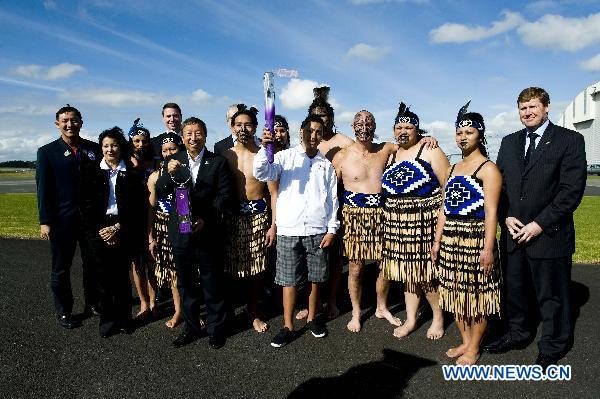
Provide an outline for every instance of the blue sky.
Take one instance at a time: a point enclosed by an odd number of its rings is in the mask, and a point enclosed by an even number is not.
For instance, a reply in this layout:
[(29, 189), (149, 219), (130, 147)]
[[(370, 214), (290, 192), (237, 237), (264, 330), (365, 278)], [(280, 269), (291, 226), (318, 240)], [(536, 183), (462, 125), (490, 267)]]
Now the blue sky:
[(405, 101), (420, 116), (423, 126), (439, 139), (446, 153), (457, 152), (453, 143), (453, 122), (459, 107), (472, 98), (471, 110), (484, 114), (493, 154), (502, 136), (520, 128), (515, 101), (520, 90), (531, 85), (545, 87), (551, 95), (551, 117), (557, 118), (567, 104), (584, 88), (600, 79), (600, 0), (486, 1), (439, 0), (239, 1), (137, 1), (88, 0), (74, 1), (47, 0), (0, 3), (0, 161), (15, 159), (33, 160), (37, 148), (59, 136), (53, 124), (55, 111), (67, 102), (81, 109), (84, 119), (83, 136), (95, 139), (101, 130), (117, 125), (126, 130), (138, 115), (154, 135), (162, 132), (161, 107), (167, 101), (180, 103), (185, 117), (198, 116), (208, 124), (208, 146), (229, 134), (224, 122), (226, 107), (239, 101), (262, 109), (262, 72), (283, 67), (298, 70), (298, 79), (276, 78), (277, 112), (286, 115), (292, 124), (292, 137), (297, 141), (297, 127), (305, 115), (315, 84), (330, 84), (338, 130), (352, 136), (350, 121), (355, 112), (365, 108), (375, 113), (380, 140), (391, 140), (392, 125), (399, 101)]

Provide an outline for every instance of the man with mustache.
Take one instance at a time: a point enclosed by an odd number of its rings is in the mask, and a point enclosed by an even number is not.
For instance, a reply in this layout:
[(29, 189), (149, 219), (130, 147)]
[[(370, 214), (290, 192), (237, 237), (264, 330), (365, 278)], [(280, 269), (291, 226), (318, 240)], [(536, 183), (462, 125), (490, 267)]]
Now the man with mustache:
[[(361, 311), (360, 307), (362, 286), (361, 280), (366, 261), (371, 260), (379, 261), (381, 257), (382, 195), (381, 179), (388, 157), (397, 150), (397, 145), (390, 143), (373, 143), (376, 127), (375, 117), (369, 111), (363, 110), (355, 115), (352, 125), (357, 141), (334, 155), (333, 164), (338, 178), (344, 187), (342, 216), (343, 236), (343, 255), (349, 258), (348, 288), (352, 305), (352, 317), (346, 328), (352, 332), (359, 332), (361, 328)], [(376, 282), (377, 300), (377, 308), (375, 314), (377, 318), (384, 318), (397, 327), (402, 323), (387, 310), (387, 295), (389, 288), (389, 281), (380, 274)]]

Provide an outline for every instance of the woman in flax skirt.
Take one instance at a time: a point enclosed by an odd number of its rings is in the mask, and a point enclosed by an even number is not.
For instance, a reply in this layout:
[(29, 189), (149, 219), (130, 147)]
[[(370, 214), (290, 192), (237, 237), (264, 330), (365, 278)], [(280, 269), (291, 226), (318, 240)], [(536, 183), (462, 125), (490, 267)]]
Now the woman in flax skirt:
[(401, 338), (413, 332), (417, 325), (417, 313), (421, 298), (425, 296), (433, 311), (433, 321), (427, 332), (428, 339), (440, 339), (444, 333), (443, 313), (439, 306), (436, 274), (430, 256), (438, 214), (441, 203), (441, 192), (440, 183), (444, 184), (449, 164), (446, 156), (440, 148), (427, 149), (421, 141), (423, 131), (419, 129), (419, 117), (401, 103), (394, 125), (394, 135), (400, 149), (392, 155), (382, 177), (382, 185), (385, 195), (383, 232), (382, 271), (385, 278), (403, 282), (407, 317), (405, 323), (394, 330), (394, 336)]
[(451, 167), (443, 198), (443, 204), (439, 213), (434, 243), (431, 253), (432, 259), (438, 263), (440, 306), (443, 310), (453, 313), (462, 338), (461, 344), (448, 350), (445, 354), (451, 358), (457, 358), (456, 365), (474, 365), (480, 357), (480, 344), (490, 316), (500, 312), (500, 272), (496, 239), (497, 209), (501, 190), (502, 178), (498, 168), (487, 157), (484, 134), (485, 128), (482, 116), (477, 113), (467, 113), (468, 102), (459, 112), (456, 122), (456, 143), (462, 151), (463, 159)]

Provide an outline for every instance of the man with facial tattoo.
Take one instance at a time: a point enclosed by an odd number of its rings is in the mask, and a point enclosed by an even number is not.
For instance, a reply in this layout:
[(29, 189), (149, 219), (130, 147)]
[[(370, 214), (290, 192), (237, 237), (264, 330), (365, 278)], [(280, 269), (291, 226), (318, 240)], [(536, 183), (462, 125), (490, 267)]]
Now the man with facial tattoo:
[[(380, 260), (381, 256), (382, 196), (381, 178), (389, 156), (397, 150), (397, 146), (391, 143), (373, 143), (376, 126), (375, 119), (369, 111), (363, 110), (355, 115), (352, 125), (357, 142), (339, 151), (334, 157), (333, 163), (338, 179), (344, 186), (342, 215), (343, 237), (343, 255), (349, 258), (348, 288), (352, 305), (352, 318), (346, 327), (352, 332), (359, 332), (361, 328), (361, 311), (360, 306), (362, 286), (361, 278), (367, 260)], [(377, 280), (376, 288), (377, 294), (377, 308), (375, 314), (377, 318), (384, 318), (394, 325), (399, 326), (401, 322), (391, 314), (387, 308), (387, 294), (390, 283), (380, 275)]]
[(252, 168), (254, 159), (259, 150), (255, 140), (255, 135), (258, 123), (256, 117), (258, 110), (252, 107), (248, 110), (244, 104), (238, 104), (236, 112), (232, 115), (231, 122), (232, 131), (236, 137), (236, 141), (233, 147), (222, 152), (233, 174), (234, 197), (236, 201), (233, 208), (225, 212), (226, 237), (225, 256), (225, 263), (226, 271), (235, 277), (250, 279), (250, 287), (248, 299), (248, 315), (254, 329), (259, 333), (265, 332), (269, 326), (260, 318), (257, 306), (263, 281), (262, 277), (267, 266), (267, 247), (271, 247), (275, 242), (276, 229), (274, 221), (271, 225), (267, 199), (264, 198), (267, 185), (272, 196), (277, 194), (276, 182), (261, 182), (254, 177)]

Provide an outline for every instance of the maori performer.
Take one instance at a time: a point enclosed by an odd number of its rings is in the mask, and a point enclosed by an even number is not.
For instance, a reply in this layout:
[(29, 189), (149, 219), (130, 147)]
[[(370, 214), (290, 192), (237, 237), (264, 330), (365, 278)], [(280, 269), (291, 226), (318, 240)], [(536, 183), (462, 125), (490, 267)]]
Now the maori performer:
[(500, 288), (501, 272), (499, 266), (496, 238), (497, 210), (502, 184), (502, 178), (497, 166), (488, 159), (485, 144), (485, 126), (482, 116), (477, 113), (467, 112), (468, 103), (459, 111), (456, 123), (456, 142), (463, 154), (463, 160), (451, 167), (443, 198), (443, 204), (439, 213), (434, 242), (431, 252), (432, 260), (439, 263), (439, 283), (440, 307), (444, 310), (453, 313), (462, 338), (461, 345), (449, 349), (445, 354), (451, 358), (457, 358), (456, 363), (460, 365), (474, 365), (480, 357), (480, 343), (486, 328), (489, 316), (500, 313)]
[(417, 314), (421, 297), (425, 296), (433, 311), (433, 321), (427, 332), (428, 339), (440, 339), (444, 332), (444, 324), (443, 313), (439, 306), (436, 274), (430, 256), (441, 199), (440, 181), (444, 185), (449, 164), (446, 156), (440, 148), (427, 149), (420, 141), (424, 132), (419, 127), (419, 117), (408, 109), (402, 102), (394, 123), (394, 136), (399, 146), (398, 151), (391, 156), (382, 178), (382, 185), (385, 196), (385, 204), (383, 208), (383, 230), (382, 273), (385, 279), (403, 282), (407, 317), (406, 322), (394, 330), (394, 336), (401, 338), (411, 333), (417, 327)]
[[(334, 157), (333, 164), (338, 178), (346, 189), (343, 194), (342, 224), (343, 236), (343, 254), (350, 260), (349, 267), (348, 286), (352, 307), (352, 318), (346, 327), (352, 332), (359, 332), (361, 328), (361, 311), (360, 307), (362, 287), (361, 279), (366, 261), (371, 260), (379, 261), (381, 257), (382, 196), (381, 178), (387, 158), (398, 149), (393, 143), (373, 143), (376, 126), (372, 113), (362, 110), (355, 115), (352, 125), (356, 138), (356, 142), (338, 152)], [(400, 326), (400, 320), (391, 315), (386, 304), (389, 282), (380, 275), (376, 281), (377, 301), (376, 317), (387, 319), (392, 325)]]
[[(168, 239), (168, 222), (173, 200), (173, 194), (169, 193), (164, 197), (159, 198), (156, 194), (156, 183), (162, 173), (162, 163), (157, 171), (155, 171), (148, 179), (147, 187), (149, 192), (148, 233), (149, 250), (154, 262), (154, 273), (156, 280), (157, 286), (161, 289), (166, 286), (171, 289), (174, 308), (174, 315), (164, 324), (169, 328), (174, 328), (182, 321), (181, 308), (181, 303), (177, 286), (176, 270), (173, 249)], [(161, 142), (161, 154), (163, 159), (180, 151), (181, 138), (178, 134), (172, 133), (164, 133)]]
[(263, 281), (262, 275), (267, 266), (267, 247), (271, 247), (275, 243), (276, 227), (271, 224), (268, 200), (264, 198), (267, 184), (270, 192), (277, 191), (275, 182), (264, 183), (254, 178), (252, 169), (255, 156), (259, 150), (254, 139), (258, 125), (257, 116), (258, 110), (252, 106), (249, 110), (244, 104), (238, 104), (237, 111), (231, 118), (231, 126), (236, 138), (236, 142), (233, 148), (225, 150), (222, 154), (226, 159), (233, 174), (234, 197), (238, 201), (233, 207), (225, 212), (226, 239), (225, 252), (225, 267), (227, 272), (235, 277), (250, 279), (250, 292), (248, 300), (248, 315), (254, 329), (260, 333), (265, 332), (269, 326), (259, 317), (258, 304)]

